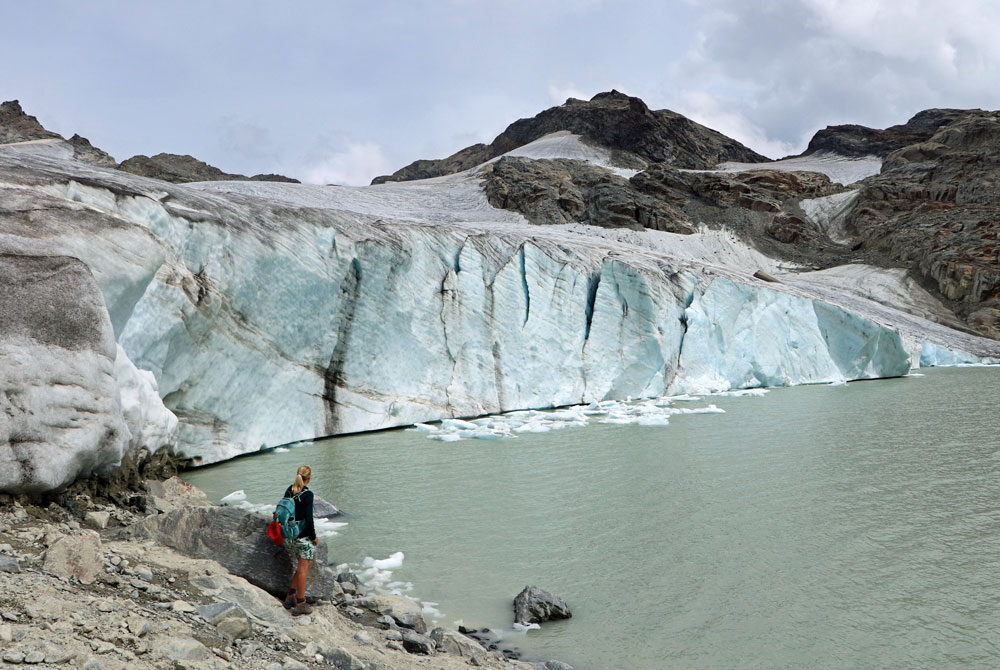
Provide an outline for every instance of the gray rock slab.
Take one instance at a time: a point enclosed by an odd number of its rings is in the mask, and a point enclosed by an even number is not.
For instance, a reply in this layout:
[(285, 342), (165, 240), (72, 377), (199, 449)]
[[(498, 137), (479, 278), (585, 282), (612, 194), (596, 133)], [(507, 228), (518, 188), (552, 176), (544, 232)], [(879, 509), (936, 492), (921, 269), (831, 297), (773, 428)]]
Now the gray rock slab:
[(13, 556), (0, 555), (0, 572), (16, 573), (20, 572), (20, 567), (18, 561)]
[[(226, 506), (208, 506), (204, 507), (184, 507), (164, 514), (148, 517), (137, 525), (137, 534), (153, 539), (191, 557), (215, 559), (229, 571), (277, 597), (285, 597), (294, 571), (290, 556), (284, 547), (275, 546), (266, 534), (267, 519), (253, 512)], [(341, 591), (334, 572), (328, 565), (326, 546), (322, 543), (317, 546), (315, 559), (311, 563), (308, 575), (306, 596), (313, 598), (332, 598)]]

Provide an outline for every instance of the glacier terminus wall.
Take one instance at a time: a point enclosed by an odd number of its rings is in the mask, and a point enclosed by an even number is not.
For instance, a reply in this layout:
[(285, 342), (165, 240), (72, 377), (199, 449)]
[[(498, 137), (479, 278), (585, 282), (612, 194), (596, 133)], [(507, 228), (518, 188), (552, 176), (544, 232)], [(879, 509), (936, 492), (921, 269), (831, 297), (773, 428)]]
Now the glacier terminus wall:
[(0, 152), (0, 197), (16, 215), (6, 220), (8, 234), (47, 242), (86, 265), (103, 298), (114, 346), (103, 343), (104, 375), (117, 354), (123, 390), (133, 443), (153, 448), (174, 440), (180, 452), (204, 464), (292, 441), (439, 419), (634, 397), (907, 375), (921, 342), (881, 313), (876, 317), (793, 285), (763, 282), (742, 271), (649, 248), (631, 247), (561, 226), (542, 228), (487, 205), (473, 175), (357, 189), (243, 182), (180, 186), (72, 162)]

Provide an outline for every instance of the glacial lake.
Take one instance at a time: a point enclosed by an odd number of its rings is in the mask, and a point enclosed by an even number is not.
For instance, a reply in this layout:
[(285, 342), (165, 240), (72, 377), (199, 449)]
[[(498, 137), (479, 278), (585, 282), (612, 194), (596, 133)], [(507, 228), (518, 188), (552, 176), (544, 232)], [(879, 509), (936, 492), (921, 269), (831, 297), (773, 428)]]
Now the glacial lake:
[[(1000, 368), (921, 369), (922, 376), (842, 385), (775, 389), (760, 397), (706, 397), (690, 406), (716, 405), (726, 413), (672, 416), (668, 426), (607, 425), (594, 416), (587, 426), (494, 441), (437, 442), (420, 433), (398, 430), (329, 439), (187, 472), (183, 476), (217, 500), (240, 488), (252, 503), (275, 503), (302, 463), (314, 468), (312, 489), (348, 512), (347, 525), (327, 541), (332, 561), (351, 564), (404, 551), (405, 559), (390, 578), (441, 612), (440, 625), (464, 624), (505, 630), (502, 646), (519, 648), (525, 659), (560, 659), (580, 670), (702, 668), (1000, 668)], [(525, 633), (512, 632), (512, 598), (529, 583), (566, 598), (575, 616)]]

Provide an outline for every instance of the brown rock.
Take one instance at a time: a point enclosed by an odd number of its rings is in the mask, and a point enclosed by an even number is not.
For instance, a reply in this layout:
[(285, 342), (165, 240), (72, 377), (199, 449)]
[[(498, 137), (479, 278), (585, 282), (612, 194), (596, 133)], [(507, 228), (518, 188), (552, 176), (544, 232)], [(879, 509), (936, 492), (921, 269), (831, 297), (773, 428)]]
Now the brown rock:
[(99, 536), (95, 531), (89, 530), (72, 532), (58, 540), (47, 550), (44, 556), (44, 569), (64, 578), (75, 577), (85, 584), (90, 584), (100, 575), (103, 567), (103, 557), (101, 541)]

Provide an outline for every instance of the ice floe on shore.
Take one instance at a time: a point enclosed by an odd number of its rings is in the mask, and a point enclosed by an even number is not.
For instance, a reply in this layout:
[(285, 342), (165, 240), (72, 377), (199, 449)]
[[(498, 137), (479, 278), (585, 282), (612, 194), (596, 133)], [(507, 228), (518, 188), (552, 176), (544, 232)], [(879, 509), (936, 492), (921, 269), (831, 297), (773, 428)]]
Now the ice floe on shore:
[[(407, 431), (423, 433), (430, 439), (447, 442), (469, 439), (492, 440), (515, 438), (522, 433), (542, 433), (573, 427), (583, 427), (592, 422), (615, 425), (667, 426), (671, 416), (683, 414), (720, 414), (725, 412), (714, 404), (699, 407), (675, 406), (675, 403), (704, 402), (704, 397), (685, 394), (637, 401), (627, 400), (609, 400), (551, 410), (521, 410), (469, 420), (447, 419), (437, 424), (417, 423)], [(759, 396), (767, 393), (768, 389), (755, 388), (705, 394), (705, 397), (730, 397)]]

